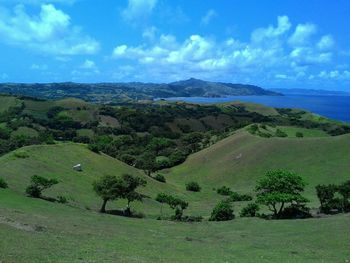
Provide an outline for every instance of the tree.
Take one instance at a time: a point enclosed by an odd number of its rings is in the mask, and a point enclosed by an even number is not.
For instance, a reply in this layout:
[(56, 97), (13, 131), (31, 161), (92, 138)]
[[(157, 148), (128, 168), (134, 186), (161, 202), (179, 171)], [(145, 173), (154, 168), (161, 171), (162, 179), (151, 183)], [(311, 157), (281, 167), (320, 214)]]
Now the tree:
[(339, 185), (338, 190), (339, 193), (342, 197), (342, 211), (345, 212), (349, 212), (350, 210), (350, 204), (349, 200), (350, 196), (350, 180), (349, 180)]
[(131, 215), (131, 212), (130, 203), (134, 201), (142, 201), (143, 195), (137, 192), (136, 191), (137, 187), (144, 186), (148, 183), (142, 178), (138, 177), (127, 174), (123, 174), (122, 177), (123, 185), (121, 195), (121, 197), (127, 199), (127, 207), (125, 211), (127, 215)]
[(0, 188), (6, 189), (7, 187), (8, 189), (8, 184), (6, 182), (3, 178), (0, 178)]
[(220, 201), (214, 208), (211, 214), (210, 221), (226, 221), (234, 219), (234, 212), (231, 203), (225, 200), (224, 201)]
[(309, 201), (304, 197), (301, 194), (304, 190), (306, 184), (301, 176), (298, 175), (291, 172), (280, 170), (267, 172), (264, 178), (260, 179), (257, 183), (256, 190), (258, 203), (265, 205), (272, 211), (275, 218), (279, 218), (283, 212), (286, 204), (295, 205), (300, 205), (304, 204)]
[(47, 189), (51, 187), (56, 184), (58, 184), (58, 180), (54, 179), (48, 179), (37, 175), (33, 175), (31, 178), (31, 183), (26, 189), (26, 193), (30, 196), (36, 198), (41, 198), (42, 196), (42, 192)]
[(169, 205), (171, 209), (175, 210), (175, 215), (172, 217), (176, 220), (180, 220), (182, 219), (183, 211), (184, 210), (188, 207), (188, 203), (181, 199), (180, 198), (165, 194), (166, 193), (161, 193), (157, 195), (156, 200), (157, 201), (161, 203), (165, 203)]
[(321, 210), (325, 210), (324, 209), (330, 202), (334, 197), (337, 190), (337, 186), (333, 184), (329, 184), (331, 185), (318, 185), (315, 187), (318, 199), (319, 199), (321, 207)]
[(105, 175), (99, 179), (94, 182), (93, 183), (93, 188), (96, 193), (102, 198), (103, 202), (100, 210), (101, 214), (106, 212), (106, 206), (107, 202), (111, 200), (115, 200), (121, 197), (123, 188), (123, 183), (122, 179), (118, 178), (119, 177), (109, 175)]

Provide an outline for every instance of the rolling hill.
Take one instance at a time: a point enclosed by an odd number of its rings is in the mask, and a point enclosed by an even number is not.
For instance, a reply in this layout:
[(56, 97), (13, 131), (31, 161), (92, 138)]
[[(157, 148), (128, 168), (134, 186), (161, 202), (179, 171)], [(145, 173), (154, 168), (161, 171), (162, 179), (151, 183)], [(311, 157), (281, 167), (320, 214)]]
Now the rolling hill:
[[(55, 145), (28, 146), (0, 157), (0, 173), (9, 184), (9, 189), (0, 189), (0, 259), (5, 262), (153, 262), (265, 262), (278, 261), (283, 257), (285, 262), (342, 262), (349, 257), (347, 246), (348, 239), (349, 214), (301, 220), (271, 220), (240, 218), (227, 222), (180, 223), (176, 222), (155, 220), (154, 217), (159, 214), (160, 204), (148, 198), (142, 203), (132, 206), (146, 214), (146, 219), (135, 219), (109, 215), (102, 215), (95, 212), (99, 207), (101, 201), (92, 191), (91, 182), (102, 175), (129, 173), (144, 177), (143, 172), (102, 154), (93, 153), (81, 144), (64, 143)], [(217, 201), (223, 198), (212, 191), (215, 187), (227, 185), (242, 193), (252, 192), (256, 179), (269, 169), (282, 168), (298, 172), (304, 176), (309, 183), (306, 195), (312, 200), (311, 207), (318, 205), (314, 198), (313, 185), (320, 183), (337, 183), (349, 178), (350, 157), (348, 153), (350, 144), (350, 135), (333, 137), (291, 138), (272, 138), (266, 139), (248, 134), (244, 129), (208, 148), (190, 156), (185, 163), (166, 171), (167, 183), (160, 183), (146, 177), (148, 184), (142, 192), (152, 198), (159, 192), (168, 192), (180, 196), (189, 202), (190, 206), (186, 214), (202, 215), (206, 218)], [(44, 194), (49, 196), (65, 195), (69, 200), (69, 204), (61, 204), (25, 197), (24, 190), (32, 174), (59, 179), (60, 183)], [(203, 188), (200, 193), (187, 192), (183, 184), (191, 180), (197, 180)], [(120, 201), (108, 204), (109, 209), (122, 208), (126, 202)], [(83, 172), (77, 172), (72, 169), (72, 165), (82, 162)], [(235, 213), (239, 211), (241, 204), (235, 204)]]

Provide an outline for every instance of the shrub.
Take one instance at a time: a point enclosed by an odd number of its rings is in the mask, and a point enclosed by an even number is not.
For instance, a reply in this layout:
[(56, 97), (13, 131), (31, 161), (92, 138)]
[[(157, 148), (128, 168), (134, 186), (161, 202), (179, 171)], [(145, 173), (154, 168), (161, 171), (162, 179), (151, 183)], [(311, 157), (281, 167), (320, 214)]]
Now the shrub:
[(173, 220), (182, 220), (183, 210), (184, 210), (188, 207), (188, 203), (180, 198), (165, 194), (166, 193), (159, 193), (156, 198), (156, 202), (157, 201), (163, 204), (164, 203), (165, 203), (169, 205), (171, 209), (175, 210), (175, 215), (170, 218)]
[(8, 189), (8, 184), (6, 182), (3, 178), (0, 178), (0, 188), (6, 189), (7, 187)]
[(225, 201), (221, 201), (215, 206), (211, 214), (210, 221), (226, 221), (234, 219), (235, 215), (234, 217), (233, 211), (234, 213), (232, 206), (229, 202)]
[(240, 213), (240, 217), (253, 217), (257, 216), (257, 213), (260, 209), (259, 205), (255, 203), (249, 203), (247, 206), (242, 209)]
[(277, 129), (275, 133), (275, 136), (278, 137), (287, 137), (287, 134), (281, 130), (279, 129)]
[(251, 201), (252, 199), (253, 198), (249, 195), (245, 194), (240, 195), (239, 193), (235, 192), (231, 192), (229, 197), (228, 200), (232, 202), (247, 201)]
[(190, 182), (186, 184), (186, 189), (187, 191), (200, 192), (201, 188), (197, 182)]
[(295, 136), (296, 134), (296, 137), (300, 138), (304, 137), (303, 133), (301, 132), (296, 132)]
[(155, 174), (157, 175), (153, 178), (156, 180), (163, 183), (166, 183), (166, 177), (165, 179), (164, 175), (160, 174)]
[(230, 195), (231, 191), (232, 192), (229, 187), (225, 186), (223, 186), (219, 188), (218, 187), (217, 192), (218, 194), (226, 196)]

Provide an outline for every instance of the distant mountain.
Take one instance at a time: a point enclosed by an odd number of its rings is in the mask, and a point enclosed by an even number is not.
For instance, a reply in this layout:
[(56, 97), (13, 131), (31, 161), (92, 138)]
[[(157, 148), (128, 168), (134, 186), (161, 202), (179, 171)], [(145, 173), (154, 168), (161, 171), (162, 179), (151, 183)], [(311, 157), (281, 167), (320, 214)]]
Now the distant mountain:
[(340, 91), (321, 90), (319, 89), (286, 89), (279, 88), (275, 89), (269, 89), (275, 92), (281, 93), (285, 95), (321, 95), (326, 96), (343, 95), (350, 96), (350, 92)]
[(144, 83), (140, 82), (118, 83), (91, 83), (87, 84), (66, 82), (62, 83), (30, 84), (14, 83), (6, 83), (0, 84), (0, 93), (14, 94), (49, 99), (57, 99), (71, 97), (80, 98), (88, 101), (104, 103), (117, 102), (129, 100), (147, 100), (157, 98), (182, 97), (192, 97), (196, 96), (207, 97), (218, 97), (238, 95), (281, 95), (280, 93), (266, 90), (257, 86), (251, 85), (226, 83), (205, 81), (192, 78), (190, 79), (166, 84)]
[(191, 79), (170, 83), (169, 86), (173, 89), (185, 94), (190, 97), (196, 96), (207, 97), (216, 97), (229, 96), (262, 95), (282, 95), (276, 92), (269, 91), (257, 86), (244, 84), (237, 84), (218, 82), (213, 82), (207, 81), (191, 78)]

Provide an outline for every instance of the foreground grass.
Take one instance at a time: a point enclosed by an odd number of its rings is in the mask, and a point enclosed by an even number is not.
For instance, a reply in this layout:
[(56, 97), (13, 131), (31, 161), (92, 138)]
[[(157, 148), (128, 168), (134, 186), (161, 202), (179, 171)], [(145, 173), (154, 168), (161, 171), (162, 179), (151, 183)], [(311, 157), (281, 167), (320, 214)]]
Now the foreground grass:
[(267, 221), (260, 219), (238, 219), (228, 222), (177, 223), (173, 222), (148, 219), (133, 219), (107, 215), (101, 215), (94, 212), (24, 197), (9, 190), (1, 190), (0, 195), (0, 261), (5, 262), (158, 262), (339, 262), (347, 262), (350, 258), (350, 254), (348, 249), (350, 244), (349, 215), (342, 215), (319, 219)]

